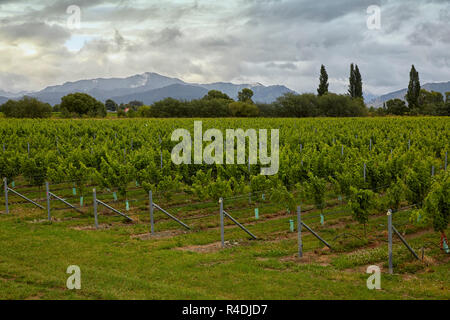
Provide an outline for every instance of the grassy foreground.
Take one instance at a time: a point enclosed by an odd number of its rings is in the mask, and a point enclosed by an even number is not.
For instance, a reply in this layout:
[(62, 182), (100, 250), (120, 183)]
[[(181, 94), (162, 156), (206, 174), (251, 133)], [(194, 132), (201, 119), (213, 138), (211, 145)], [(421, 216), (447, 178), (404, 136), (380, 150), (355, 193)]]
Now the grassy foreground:
[[(55, 213), (52, 224), (44, 221), (46, 212), (26, 206), (13, 207), (10, 215), (0, 214), (0, 299), (288, 299), (450, 299), (449, 256), (432, 246), (425, 249), (425, 261), (416, 261), (397, 240), (394, 245), (395, 275), (387, 275), (386, 215), (374, 212), (368, 228), (368, 238), (364, 239), (361, 226), (355, 224), (342, 207), (330, 206), (325, 213), (338, 212), (328, 217), (324, 226), (314, 217), (318, 214), (313, 210), (306, 213), (305, 218), (312, 217), (307, 223), (335, 247), (334, 251), (327, 250), (309, 233), (304, 231), (304, 244), (305, 256), (301, 261), (296, 258), (296, 233), (289, 232), (289, 220), (295, 217), (269, 205), (261, 210), (261, 218), (256, 222), (250, 208), (246, 208), (245, 201), (229, 209), (261, 239), (250, 241), (242, 231), (229, 224), (225, 230), (227, 249), (219, 249), (220, 234), (217, 204), (178, 212), (173, 210), (193, 227), (193, 231), (185, 232), (157, 212), (156, 237), (148, 235), (148, 220), (145, 203), (136, 205), (131, 211), (139, 222), (131, 224), (104, 211), (100, 215), (101, 230), (93, 230), (93, 218), (90, 213), (80, 216), (76, 213), (63, 212)], [(439, 235), (426, 228), (408, 226), (401, 229), (415, 249), (426, 243), (439, 243)], [(67, 290), (66, 285), (68, 265), (78, 265), (81, 269), (82, 290)], [(375, 264), (382, 268), (381, 290), (368, 290), (366, 267)], [(408, 221), (409, 212), (402, 212), (395, 218), (397, 223)], [(335, 237), (343, 234), (356, 234), (358, 237)]]

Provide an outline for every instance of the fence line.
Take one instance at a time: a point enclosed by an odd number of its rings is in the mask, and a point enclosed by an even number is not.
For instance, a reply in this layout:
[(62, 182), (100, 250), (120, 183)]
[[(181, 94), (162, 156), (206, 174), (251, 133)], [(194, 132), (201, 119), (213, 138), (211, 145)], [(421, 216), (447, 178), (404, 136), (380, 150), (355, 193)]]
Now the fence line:
[[(341, 210), (307, 216), (302, 218), (301, 208), (298, 207), (297, 214), (298, 236), (298, 251), (300, 259), (303, 254), (302, 231), (302, 226), (328, 247), (332, 249), (331, 245), (309, 226), (304, 221), (315, 219), (324, 216), (335, 216), (339, 214), (351, 212), (348, 210)], [(395, 234), (416, 259), (420, 259), (418, 255), (396, 228), (392, 221), (392, 211), (388, 216), (388, 238), (389, 264), (389, 272), (393, 272), (393, 237)], [(148, 198), (128, 199), (125, 201), (144, 201), (150, 207), (151, 234), (155, 235), (154, 228), (154, 209), (158, 210), (190, 231), (190, 227), (158, 205), (153, 202), (153, 196), (151, 191)], [(224, 209), (224, 199), (221, 199), (219, 211), (220, 215), (221, 237), (222, 247), (224, 247), (224, 217), (228, 218), (241, 229), (251, 236), (254, 239), (258, 238), (254, 234), (247, 229), (244, 225), (240, 223)], [(134, 220), (124, 213), (109, 205), (104, 201), (98, 199), (95, 188), (93, 194), (93, 204), (84, 206), (84, 210), (93, 207), (94, 211), (95, 225), (98, 229), (98, 204), (124, 217), (130, 221)], [(64, 198), (60, 197), (51, 191), (49, 183), (46, 183), (46, 194), (48, 218), (51, 221), (50, 205), (52, 198), (62, 203), (67, 207), (80, 213), (84, 213), (81, 207), (74, 206)], [(8, 194), (12, 193), (17, 196), (38, 207), (45, 210), (45, 208), (26, 196), (9, 187), (6, 179), (4, 179), (5, 201), (6, 212), (9, 213), (9, 205)], [(172, 209), (180, 209), (197, 205), (215, 203), (212, 201), (205, 201), (205, 202), (181, 204), (172, 207)], [(214, 214), (204, 215), (200, 217), (195, 216), (185, 218), (188, 220), (205, 218), (218, 215)], [(398, 208), (397, 212), (405, 211), (417, 206), (416, 203), (399, 209)], [(344, 233), (336, 236), (333, 240), (334, 241), (343, 236), (350, 236), (360, 238), (350, 233)], [(67, 210), (67, 208), (55, 208), (52, 210)], [(261, 207), (272, 207), (278, 204), (268, 205)], [(424, 246), (422, 246), (422, 258), (424, 254)], [(332, 199), (329, 201), (334, 201), (337, 199)]]

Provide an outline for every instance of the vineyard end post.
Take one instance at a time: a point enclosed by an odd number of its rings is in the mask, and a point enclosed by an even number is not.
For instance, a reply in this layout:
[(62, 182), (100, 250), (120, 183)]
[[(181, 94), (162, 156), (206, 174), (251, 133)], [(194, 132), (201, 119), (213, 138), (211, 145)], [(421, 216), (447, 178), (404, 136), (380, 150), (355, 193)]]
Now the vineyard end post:
[(152, 191), (149, 191), (149, 198), (150, 212), (150, 216), (151, 232), (152, 236), (154, 233), (154, 209), (153, 202)]
[(303, 254), (303, 250), (302, 237), (301, 233), (302, 231), (301, 212), (301, 206), (298, 206), (297, 209), (297, 215), (298, 233), (298, 248), (299, 258), (302, 258)]
[(98, 218), (97, 207), (97, 203), (96, 190), (94, 187), (93, 192), (93, 206), (94, 210), (95, 226), (97, 230), (99, 226), (98, 225)]
[(224, 247), (224, 220), (223, 203), (223, 198), (220, 198), (219, 202), (220, 204), (220, 216), (221, 234), (221, 245), (223, 249)]
[(389, 267), (389, 274), (393, 274), (393, 262), (392, 243), (392, 219), (392, 211), (393, 210), (389, 209), (388, 214), (388, 241)]
[(45, 182), (46, 192), (47, 207), (48, 219), (50, 222), (51, 220), (51, 214), (50, 199), (50, 195), (49, 184), (47, 181)]
[(5, 210), (6, 214), (9, 214), (9, 210), (8, 195), (8, 187), (7, 178), (4, 178), (4, 185), (5, 201)]

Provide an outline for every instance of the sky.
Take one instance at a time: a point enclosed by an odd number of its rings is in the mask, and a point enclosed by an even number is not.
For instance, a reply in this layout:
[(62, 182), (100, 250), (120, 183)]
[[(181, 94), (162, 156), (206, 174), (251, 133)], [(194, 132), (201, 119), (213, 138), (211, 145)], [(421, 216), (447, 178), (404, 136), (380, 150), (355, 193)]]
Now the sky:
[(321, 64), (325, 64), (329, 75), (330, 91), (343, 93), (347, 91), (350, 63), (357, 63), (363, 76), (364, 92), (378, 95), (407, 87), (411, 65), (414, 64), (420, 73), (422, 83), (450, 81), (450, 0), (235, 0), (166, 0), (162, 1), (144, 0), (73, 0), (45, 1), (0, 0), (0, 90), (12, 92), (41, 90), (47, 86), (84, 79), (118, 77), (125, 77), (146, 72), (155, 72), (189, 82), (206, 83), (212, 82), (259, 83), (266, 85), (284, 85), (298, 92), (316, 92)]

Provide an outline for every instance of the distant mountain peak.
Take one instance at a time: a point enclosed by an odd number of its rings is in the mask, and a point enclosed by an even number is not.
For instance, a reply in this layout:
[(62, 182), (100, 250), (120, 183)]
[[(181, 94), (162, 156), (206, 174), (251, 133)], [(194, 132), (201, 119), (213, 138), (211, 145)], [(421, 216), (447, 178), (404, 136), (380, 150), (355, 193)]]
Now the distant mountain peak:
[(30, 95), (54, 105), (60, 103), (61, 98), (69, 93), (80, 92), (87, 93), (99, 100), (104, 101), (111, 98), (117, 99), (117, 102), (128, 102), (132, 100), (142, 100), (146, 104), (150, 104), (160, 99), (171, 97), (184, 100), (189, 100), (203, 97), (205, 93), (211, 90), (220, 90), (236, 100), (239, 91), (245, 88), (250, 88), (255, 92), (254, 100), (258, 102), (272, 102), (281, 95), (293, 91), (283, 86), (265, 86), (258, 82), (249, 84), (235, 84), (227, 82), (220, 82), (209, 84), (188, 83), (176, 78), (169, 77), (152, 72), (144, 72), (144, 73), (122, 78), (102, 78), (90, 79), (67, 82), (61, 85), (50, 86), (38, 92), (32, 93)]

